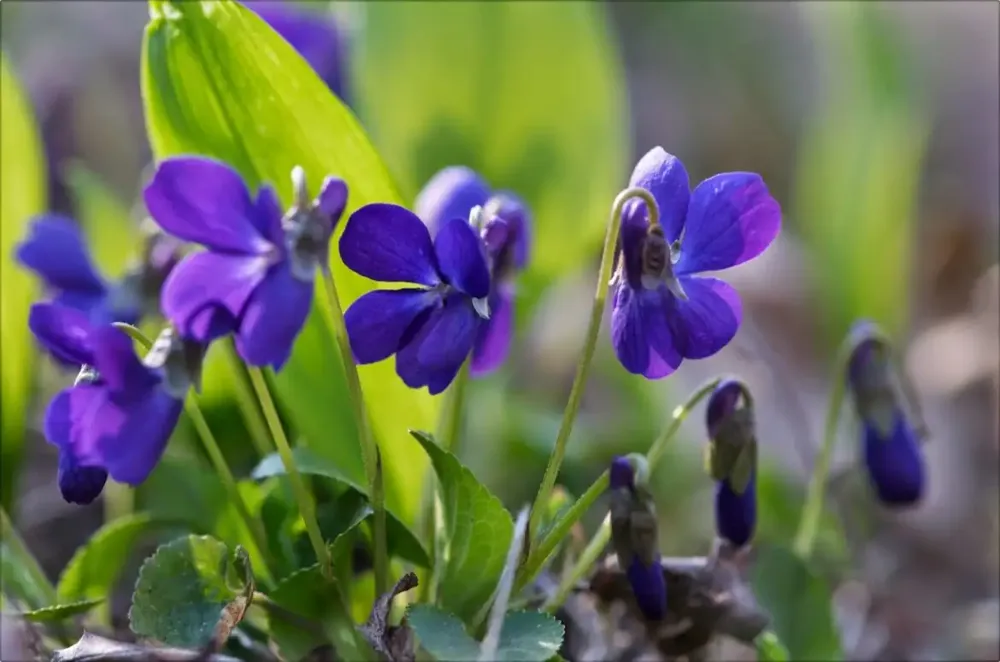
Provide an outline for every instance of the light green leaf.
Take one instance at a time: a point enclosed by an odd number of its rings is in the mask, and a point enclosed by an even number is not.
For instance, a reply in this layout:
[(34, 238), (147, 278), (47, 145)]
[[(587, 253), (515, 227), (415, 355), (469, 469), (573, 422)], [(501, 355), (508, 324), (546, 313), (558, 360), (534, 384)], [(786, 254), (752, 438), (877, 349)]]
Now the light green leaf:
[(759, 662), (788, 662), (789, 658), (789, 653), (775, 633), (767, 631), (758, 636), (755, 642), (755, 646)]
[(0, 133), (4, 137), (0, 144), (0, 284), (0, 317), (4, 321), (0, 330), (0, 352), (4, 356), (0, 368), (0, 389), (4, 395), (0, 403), (0, 500), (5, 508), (10, 509), (14, 498), (30, 394), (34, 382), (32, 368), (36, 355), (35, 346), (27, 325), (28, 310), (36, 294), (35, 276), (19, 267), (14, 258), (15, 246), (24, 238), (28, 220), (45, 209), (47, 202), (45, 163), (38, 131), (31, 107), (5, 56), (0, 52)]
[(224, 642), (245, 613), (254, 590), (254, 580), (246, 552), (239, 547), (232, 553), (225, 543), (211, 537), (193, 535), (180, 538), (160, 547), (142, 566), (135, 588), (129, 613), (130, 627), (137, 635), (180, 647), (199, 648), (211, 641)]
[(813, 660), (830, 662), (844, 659), (832, 611), (832, 594), (826, 582), (810, 570), (800, 558), (787, 548), (766, 545), (758, 547), (751, 573), (751, 586), (760, 604), (771, 616), (774, 631), (787, 648), (790, 658), (796, 660)]
[(437, 170), (450, 165), (466, 165), (480, 172), (494, 188), (516, 191), (530, 204), (535, 221), (535, 245), (526, 277), (538, 284), (566, 271), (580, 268), (602, 239), (612, 199), (627, 184), (630, 132), (625, 75), (606, 8), (599, 3), (531, 2), (365, 3), (356, 56), (352, 58), (357, 104), (363, 119), (410, 201)]
[(510, 515), (496, 496), (489, 492), (455, 456), (439, 447), (430, 435), (417, 431), (410, 432), (424, 448), (431, 460), (440, 483), (447, 541), (447, 551), (440, 577), (439, 599), (442, 607), (469, 622), (490, 598), (502, 572), (507, 552), (513, 533), (513, 523)]
[[(564, 636), (564, 626), (552, 616), (539, 612), (508, 612), (503, 624), (496, 660), (511, 662), (545, 662), (557, 655)], [(460, 619), (431, 605), (414, 605), (407, 611), (407, 621), (418, 637), (422, 647), (439, 662), (465, 662), (479, 659), (479, 643), (468, 634)]]
[[(331, 92), (293, 48), (250, 11), (231, 0), (203, 0), (199, 2), (151, 2), (151, 20), (145, 32), (141, 82), (150, 139), (156, 158), (195, 153), (223, 159), (238, 169), (253, 188), (270, 181), (286, 204), (291, 203), (291, 169), (301, 164), (314, 188), (329, 174), (345, 178), (350, 188), (349, 211), (369, 202), (402, 202), (385, 168), (356, 119)], [(289, 362), (275, 380), (279, 397), (309, 445), (328, 458), (360, 484), (363, 480), (361, 457), (338, 354), (323, 319), (320, 300), (314, 308)], [(385, 479), (388, 505), (407, 522), (415, 521), (427, 461), (404, 433), (406, 426), (427, 427), (435, 420), (438, 403), (424, 392), (408, 389), (396, 375), (389, 361), (361, 368), (361, 380), (369, 413), (385, 459)], [(331, 263), (340, 298), (345, 306), (373, 287), (371, 283), (348, 270), (333, 250)]]
[(18, 614), (18, 616), (32, 622), (52, 622), (64, 620), (68, 618), (88, 612), (105, 601), (105, 598), (98, 598), (63, 604), (56, 605)]
[[(293, 456), (300, 474), (322, 476), (341, 484), (351, 491), (367, 500), (367, 488), (348, 477), (329, 460), (304, 447), (293, 448)], [(427, 567), (429, 563), (428, 555), (416, 534), (398, 517), (393, 512), (388, 512), (387, 525), (390, 552), (421, 567)], [(255, 480), (262, 480), (271, 477), (286, 475), (285, 468), (279, 454), (275, 453), (263, 459), (253, 471), (252, 476)], [(362, 519), (366, 519), (372, 512), (369, 507)]]
[(79, 163), (74, 163), (67, 169), (66, 176), (78, 213), (78, 219), (85, 234), (95, 264), (109, 277), (116, 278), (122, 275), (139, 246), (138, 224), (133, 221), (129, 207), (95, 174)]

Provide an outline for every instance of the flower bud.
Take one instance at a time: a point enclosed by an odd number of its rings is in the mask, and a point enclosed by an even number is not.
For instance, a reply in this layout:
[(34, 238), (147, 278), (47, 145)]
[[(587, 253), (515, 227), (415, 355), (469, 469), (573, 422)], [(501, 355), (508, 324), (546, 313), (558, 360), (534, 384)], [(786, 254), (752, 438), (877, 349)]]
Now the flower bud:
[(347, 184), (341, 179), (329, 176), (324, 179), (319, 195), (311, 200), (304, 170), (299, 165), (292, 170), (292, 176), (295, 202), (282, 219), (286, 247), (289, 251), (291, 271), (294, 277), (301, 281), (312, 282), (317, 270), (327, 270), (330, 238), (346, 206), (348, 194)]
[(706, 460), (708, 472), (716, 482), (715, 507), (715, 522), (719, 537), (740, 548), (752, 540), (756, 522), (756, 476), (757, 450), (752, 401), (748, 388), (740, 380), (728, 379), (720, 383), (710, 397), (706, 411), (706, 424), (709, 436)]
[(128, 269), (111, 295), (114, 299), (113, 308), (122, 310), (135, 309), (143, 316), (157, 315), (160, 311), (160, 297), (163, 284), (182, 256), (182, 242), (156, 229), (151, 222), (144, 227), (143, 248), (142, 255)]
[(917, 436), (899, 400), (899, 391), (893, 363), (891, 346), (882, 332), (872, 322), (860, 321), (851, 330), (849, 339), (851, 350), (848, 366), (847, 381), (861, 425), (861, 439), (865, 468), (878, 499), (887, 506), (909, 506), (919, 501), (925, 489), (926, 473)]

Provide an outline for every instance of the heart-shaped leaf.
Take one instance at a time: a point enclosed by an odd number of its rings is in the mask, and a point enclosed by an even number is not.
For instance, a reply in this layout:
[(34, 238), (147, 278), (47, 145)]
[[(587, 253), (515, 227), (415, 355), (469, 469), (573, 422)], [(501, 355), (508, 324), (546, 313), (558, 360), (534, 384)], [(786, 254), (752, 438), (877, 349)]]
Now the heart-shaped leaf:
[(255, 586), (252, 572), (246, 552), (239, 547), (232, 553), (225, 543), (211, 537), (193, 535), (180, 538), (162, 546), (142, 565), (134, 591), (129, 615), (131, 628), (137, 635), (178, 647), (201, 648), (210, 642), (223, 643), (242, 618), (250, 603)]
[[(564, 626), (557, 620), (546, 613), (521, 611), (508, 613), (504, 620), (495, 660), (509, 662), (546, 662), (556, 656), (563, 640)], [(430, 605), (416, 605), (407, 610), (407, 621), (419, 639), (420, 645), (438, 662), (464, 662), (480, 659), (480, 645), (467, 632), (461, 621), (453, 615)]]
[(454, 455), (443, 449), (426, 433), (411, 430), (412, 435), (423, 447), (430, 458), (439, 479), (447, 539), (446, 557), (440, 570), (439, 598), (442, 607), (469, 622), (489, 600), (499, 580), (513, 533), (513, 521), (499, 499), (480, 483), (469, 469), (462, 465)]

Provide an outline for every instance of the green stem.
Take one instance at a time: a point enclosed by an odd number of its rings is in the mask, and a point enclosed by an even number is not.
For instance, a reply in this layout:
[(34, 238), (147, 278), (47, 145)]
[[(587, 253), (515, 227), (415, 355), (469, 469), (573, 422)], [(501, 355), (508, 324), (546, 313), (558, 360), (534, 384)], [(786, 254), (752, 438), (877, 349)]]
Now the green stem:
[(794, 550), (803, 560), (807, 560), (811, 554), (821, 519), (827, 482), (833, 450), (835, 444), (841, 408), (846, 389), (846, 379), (847, 367), (853, 346), (846, 340), (841, 346), (835, 362), (835, 372), (830, 392), (822, 446), (814, 467), (807, 490), (807, 494), (794, 544)]
[(40, 603), (31, 605), (35, 609), (58, 604), (59, 602), (56, 590), (19, 534), (14, 527), (5, 509), (0, 505), (0, 540), (3, 544), (5, 553), (9, 554), (28, 575), (36, 593), (35, 597)]
[(552, 613), (556, 611), (565, 601), (574, 588), (583, 578), (598, 559), (610, 540), (611, 533), (610, 522), (610, 516), (606, 516), (596, 534), (583, 551), (572, 570), (565, 575), (553, 595), (543, 605), (542, 610)]
[(330, 551), (323, 539), (315, 512), (315, 505), (295, 462), (290, 445), (286, 436), (263, 374), (258, 367), (248, 366), (248, 374), (287, 474), (310, 540), (324, 576), (328, 579), (333, 579), (332, 562)]
[(235, 479), (227, 463), (217, 440), (211, 430), (193, 394), (185, 402), (186, 411), (194, 426), (206, 452), (216, 472), (219, 476), (231, 500), (253, 539), (259, 551), (259, 563), (263, 574), (269, 578), (274, 578), (265, 559), (269, 551), (266, 536), (261, 522), (252, 516)]
[(388, 573), (387, 524), (383, 486), (380, 474), (382, 469), (380, 452), (367, 415), (360, 379), (350, 344), (343, 312), (331, 273), (328, 269), (324, 269), (322, 274), (327, 303), (328, 320), (339, 350), (359, 436), (362, 457), (369, 486), (369, 497), (374, 513), (373, 551), (374, 555), (374, 578), (376, 598), (389, 590)]
[(128, 515), (132, 513), (134, 508), (134, 495), (133, 490), (130, 486), (116, 482), (112, 480), (108, 480), (102, 493), (102, 500), (104, 516), (104, 522), (107, 523)]
[(226, 343), (226, 359), (229, 364), (234, 394), (248, 431), (260, 458), (270, 455), (272, 448), (265, 423), (251, 388), (247, 383), (247, 376), (241, 360), (237, 352), (233, 338), (229, 336)]
[(469, 361), (467, 360), (463, 365), (459, 373), (449, 389), (448, 396), (448, 403), (442, 414), (439, 428), (438, 441), (442, 447), (450, 452), (455, 453), (458, 445), (462, 430), (467, 389), (469, 378)]
[[(529, 556), (528, 560), (523, 567), (523, 572), (518, 583), (518, 591), (533, 580), (545, 565), (560, 543), (569, 533), (572, 528), (601, 496), (608, 487), (609, 474), (606, 469), (586, 491), (551, 528), (547, 534)], [(704, 384), (691, 394), (686, 402), (675, 408), (669, 420), (658, 437), (654, 441), (646, 455), (651, 470), (692, 409), (715, 390), (722, 379), (714, 378)], [(585, 560), (582, 556), (578, 564)]]
[(620, 192), (614, 201), (604, 243), (595, 295), (583, 349), (552, 453), (550, 457), (538, 492), (532, 506), (529, 528), (529, 540), (534, 540), (565, 455), (567, 445), (585, 388), (587, 377), (597, 342), (615, 260), (616, 246), (618, 240), (622, 214), (625, 203), (634, 198), (642, 199), (647, 207), (650, 225), (658, 225), (658, 208), (651, 194), (643, 188), (633, 187)]

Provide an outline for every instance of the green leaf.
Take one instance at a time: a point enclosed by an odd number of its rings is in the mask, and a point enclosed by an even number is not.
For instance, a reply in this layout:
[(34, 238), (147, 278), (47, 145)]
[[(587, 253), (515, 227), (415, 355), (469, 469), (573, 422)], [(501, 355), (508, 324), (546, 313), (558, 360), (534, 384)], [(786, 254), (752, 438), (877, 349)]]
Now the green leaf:
[[(371, 202), (402, 202), (385, 168), (356, 119), (290, 45), (251, 11), (230, 0), (151, 2), (151, 20), (145, 31), (141, 80), (149, 136), (156, 158), (195, 153), (223, 159), (238, 169), (252, 188), (270, 181), (286, 205), (292, 202), (290, 174), (293, 167), (300, 164), (315, 188), (327, 174), (345, 178), (350, 188), (349, 210)], [(278, 396), (307, 443), (359, 483), (364, 480), (356, 429), (349, 409), (344, 377), (338, 354), (317, 302), (288, 363), (275, 378)], [(439, 404), (424, 391), (408, 389), (396, 376), (391, 361), (360, 369), (366, 403), (385, 461), (385, 477), (388, 505), (407, 522), (415, 521), (427, 461), (403, 432), (407, 426), (426, 427), (434, 422)], [(333, 250), (331, 264), (341, 301), (346, 306), (373, 287), (371, 283), (347, 269)]]
[(789, 662), (789, 653), (775, 633), (767, 631), (758, 636), (755, 642), (755, 646), (759, 662)]
[(61, 573), (57, 587), (57, 592), (61, 600), (87, 600), (102, 599), (110, 595), (138, 541), (146, 533), (158, 527), (173, 526), (171, 522), (159, 520), (147, 513), (135, 513), (107, 523), (89, 538), (85, 545), (79, 548)]
[(129, 616), (131, 628), (137, 635), (180, 647), (199, 648), (211, 641), (224, 642), (243, 616), (254, 590), (254, 582), (246, 552), (239, 547), (232, 553), (225, 543), (211, 537), (193, 535), (180, 538), (160, 547), (142, 566), (134, 591)]
[(440, 578), (439, 599), (442, 607), (469, 622), (490, 598), (501, 574), (513, 533), (513, 523), (510, 515), (496, 496), (481, 484), (469, 469), (463, 466), (455, 456), (439, 447), (429, 434), (417, 431), (410, 431), (430, 457), (440, 483), (448, 550)]
[(101, 271), (111, 277), (119, 277), (124, 271), (139, 245), (138, 225), (133, 221), (129, 207), (96, 175), (80, 163), (74, 163), (67, 168), (66, 179), (72, 191), (75, 204), (78, 211), (78, 219), (85, 234), (95, 264), (100, 265)]
[[(416, 534), (398, 517), (393, 512), (387, 512), (387, 536), (389, 540), (390, 552), (421, 567), (428, 567), (430, 562), (426, 551)], [(329, 460), (304, 447), (293, 448), (293, 456), (300, 474), (321, 476), (332, 480), (367, 499), (367, 488), (344, 474)], [(275, 453), (263, 459), (253, 471), (252, 476), (256, 481), (287, 474), (279, 454)], [(363, 519), (373, 512), (369, 509)]]
[[(792, 484), (781, 471), (770, 465), (764, 464), (759, 467), (757, 483), (758, 517), (758, 530), (756, 536), (758, 541), (776, 544), (793, 539), (798, 529), (804, 495), (800, 487)], [(839, 522), (834, 512), (826, 508), (821, 517), (816, 546), (815, 557), (821, 557), (835, 563), (849, 563), (849, 551)]]
[[(503, 624), (496, 659), (500, 661), (519, 662), (546, 662), (558, 653), (564, 634), (564, 626), (556, 619), (543, 612), (508, 612)], [(430, 605), (414, 605), (407, 611), (407, 621), (419, 639), (422, 647), (439, 662), (479, 660), (479, 643), (468, 634), (460, 620), (451, 614)]]
[(606, 9), (599, 3), (465, 2), (457, 3), (365, 3), (354, 66), (358, 109), (409, 201), (436, 171), (448, 165), (466, 165), (480, 172), (494, 189), (509, 189), (521, 195), (531, 207), (535, 221), (534, 249), (526, 276), (537, 285), (567, 271), (579, 269), (602, 240), (612, 199), (627, 183), (630, 131), (625, 75)]
[(771, 615), (774, 631), (787, 648), (792, 660), (820, 660), (828, 662), (844, 659), (832, 611), (832, 594), (826, 582), (811, 571), (800, 558), (787, 548), (765, 545), (758, 547), (751, 573), (751, 586), (760, 604)]
[(46, 208), (46, 172), (39, 134), (29, 101), (12, 71), (6, 56), (0, 53), (0, 133), (4, 137), (0, 144), (0, 284), (0, 316), (4, 320), (0, 332), (0, 352), (4, 356), (0, 368), (0, 389), (4, 395), (0, 403), (0, 503), (9, 510), (13, 504), (30, 396), (34, 381), (33, 368), (36, 352), (27, 323), (28, 310), (36, 294), (35, 276), (18, 266), (14, 258), (15, 246), (24, 238), (28, 221)]
[(18, 616), (32, 622), (54, 622), (64, 620), (71, 617), (85, 613), (104, 602), (106, 598), (97, 598), (56, 605), (18, 614)]

